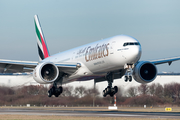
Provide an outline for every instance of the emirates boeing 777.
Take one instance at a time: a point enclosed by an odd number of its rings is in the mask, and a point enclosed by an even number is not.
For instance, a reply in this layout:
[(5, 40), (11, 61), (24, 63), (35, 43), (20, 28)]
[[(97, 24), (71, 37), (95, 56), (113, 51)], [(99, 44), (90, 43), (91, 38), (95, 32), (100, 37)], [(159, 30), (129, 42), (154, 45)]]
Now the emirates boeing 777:
[(10, 60), (0, 60), (0, 73), (5, 73), (28, 72), (33, 72), (33, 77), (35, 81), (41, 84), (53, 84), (52, 88), (48, 92), (48, 96), (50, 97), (53, 95), (57, 97), (63, 92), (62, 84), (69, 83), (75, 81), (85, 81), (94, 79), (95, 82), (107, 81), (108, 83), (107, 87), (103, 91), (103, 96), (105, 97), (108, 95), (112, 96), (119, 91), (117, 86), (112, 87), (113, 80), (121, 78), (124, 76), (126, 83), (127, 81), (132, 82), (132, 76), (136, 82), (143, 83), (147, 83), (151, 82), (156, 79), (157, 74), (157, 70), (156, 65), (167, 63), (171, 64), (173, 61), (180, 60), (180, 57), (171, 58), (151, 61), (139, 61), (142, 52), (140, 44), (138, 40), (130, 36), (124, 35), (119, 35), (98, 41), (88, 44), (72, 49), (52, 55), (50, 55), (44, 37), (39, 20), (37, 15), (34, 16), (35, 27), (39, 57), (40, 58), (39, 62), (24, 61)]

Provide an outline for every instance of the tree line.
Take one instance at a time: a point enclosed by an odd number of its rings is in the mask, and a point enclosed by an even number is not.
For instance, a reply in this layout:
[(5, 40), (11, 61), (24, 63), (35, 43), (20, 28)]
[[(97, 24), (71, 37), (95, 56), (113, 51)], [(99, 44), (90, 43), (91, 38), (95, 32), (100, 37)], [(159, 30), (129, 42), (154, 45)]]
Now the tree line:
[[(48, 92), (49, 88), (42, 85), (38, 86), (35, 86), (32, 85), (28, 86), (24, 86), (20, 88), (12, 88), (1, 86), (0, 87), (0, 106), (4, 106), (5, 105), (9, 106), (11, 105), (16, 106), (29, 104), (37, 106), (52, 105), (59, 106), (63, 106), (61, 105), (68, 106), (93, 106), (93, 102), (95, 105), (104, 106), (112, 105), (114, 99), (108, 96), (109, 97), (104, 98), (97, 88), (95, 90), (92, 86), (92, 88), (86, 88), (85, 86), (75, 87), (71, 86), (67, 86), (63, 87), (63, 93), (58, 97), (53, 97), (49, 98), (47, 95), (47, 90)], [(138, 86), (133, 86), (125, 90), (124, 87), (120, 86), (118, 87), (119, 89), (117, 94), (116, 95), (117, 101), (117, 105), (129, 105), (134, 106), (147, 105), (151, 106), (160, 105), (165, 105), (169, 104), (174, 105), (180, 105), (180, 83), (173, 83), (165, 84), (163, 87), (161, 84), (157, 83), (152, 83), (154, 84), (142, 84)]]

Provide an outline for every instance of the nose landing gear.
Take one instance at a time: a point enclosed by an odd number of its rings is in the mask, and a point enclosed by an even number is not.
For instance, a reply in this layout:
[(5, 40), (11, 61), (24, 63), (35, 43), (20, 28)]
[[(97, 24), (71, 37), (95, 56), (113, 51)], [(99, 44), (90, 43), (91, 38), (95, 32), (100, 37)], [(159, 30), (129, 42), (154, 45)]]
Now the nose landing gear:
[(132, 80), (132, 74), (128, 73), (127, 72), (127, 76), (126, 73), (124, 78), (125, 82), (129, 81), (130, 83)]
[(135, 65), (130, 64), (126, 64), (125, 67), (126, 70), (127, 68), (124, 78), (125, 82), (129, 82), (127, 81), (131, 82), (132, 80), (132, 74), (133, 70), (132, 70), (134, 66)]

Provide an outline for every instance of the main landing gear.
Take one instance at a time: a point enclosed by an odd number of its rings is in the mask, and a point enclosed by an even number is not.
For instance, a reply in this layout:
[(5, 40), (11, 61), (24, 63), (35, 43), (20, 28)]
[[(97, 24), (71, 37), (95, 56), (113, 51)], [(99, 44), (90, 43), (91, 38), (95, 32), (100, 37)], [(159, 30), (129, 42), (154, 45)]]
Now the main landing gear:
[(111, 95), (109, 96), (113, 97), (115, 93), (116, 94), (118, 91), (118, 87), (116, 86), (115, 85), (113, 89), (112, 87), (113, 79), (113, 73), (111, 72), (107, 74), (106, 78), (108, 82), (108, 84), (107, 89), (106, 87), (104, 91), (103, 89), (103, 96), (106, 97), (107, 95)]
[(63, 92), (63, 90), (62, 86), (58, 87), (57, 88), (57, 84), (55, 82), (52, 87), (48, 92), (48, 97), (51, 97), (53, 94), (56, 98), (57, 97)]

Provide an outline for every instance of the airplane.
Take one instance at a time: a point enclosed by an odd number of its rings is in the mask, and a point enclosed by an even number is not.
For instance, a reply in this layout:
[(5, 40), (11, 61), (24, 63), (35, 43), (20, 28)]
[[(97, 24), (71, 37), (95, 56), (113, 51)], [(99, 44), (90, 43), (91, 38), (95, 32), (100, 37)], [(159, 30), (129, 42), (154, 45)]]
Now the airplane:
[(112, 97), (118, 92), (118, 86), (112, 86), (114, 79), (118, 79), (124, 76), (125, 82), (132, 82), (132, 76), (136, 82), (143, 83), (149, 83), (156, 79), (157, 74), (157, 70), (156, 65), (167, 63), (170, 65), (174, 61), (180, 60), (180, 57), (176, 57), (157, 60), (149, 61), (140, 61), (142, 51), (140, 42), (133, 37), (126, 35), (119, 35), (108, 38), (91, 43), (52, 55), (50, 55), (39, 20), (38, 16), (36, 14), (34, 17), (35, 29), (36, 33), (39, 58), (38, 62), (31, 61), (27, 61), (9, 60), (0, 59), (0, 73), (6, 73), (29, 72), (33, 72), (33, 77), (35, 81), (41, 84), (51, 84), (53, 85), (48, 92), (48, 96), (50, 97), (53, 95), (57, 98), (63, 91), (62, 85), (68, 83), (75, 81), (85, 81), (94, 79), (95, 84), (97, 82), (107, 81), (108, 85), (103, 91), (103, 96), (105, 97), (108, 95)]

